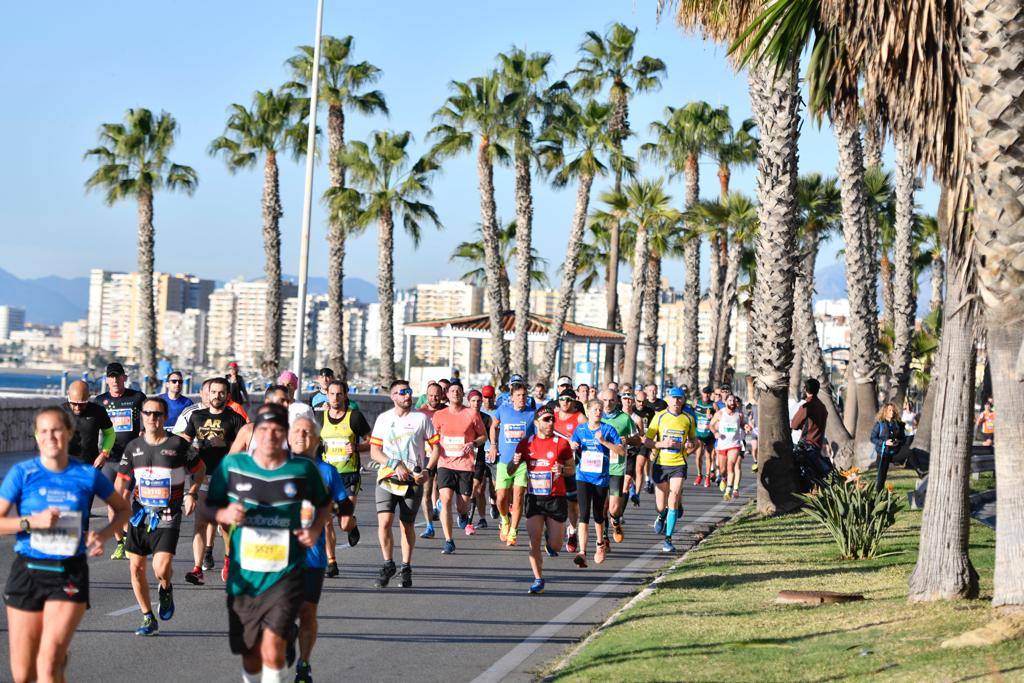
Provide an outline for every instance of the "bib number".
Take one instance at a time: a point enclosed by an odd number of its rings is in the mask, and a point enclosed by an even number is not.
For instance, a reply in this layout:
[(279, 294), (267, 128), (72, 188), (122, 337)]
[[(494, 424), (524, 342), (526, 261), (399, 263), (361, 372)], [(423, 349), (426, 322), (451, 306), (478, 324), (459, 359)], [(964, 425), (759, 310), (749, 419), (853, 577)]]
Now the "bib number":
[(112, 423), (114, 431), (117, 433), (133, 432), (133, 412), (131, 408), (118, 408), (108, 410), (108, 415)]
[(334, 466), (342, 466), (348, 464), (352, 457), (352, 446), (348, 439), (340, 438), (329, 438), (325, 440), (325, 461)]
[(139, 502), (144, 506), (156, 508), (165, 508), (170, 504), (171, 490), (171, 482), (170, 478), (140, 478), (137, 490)]
[(587, 450), (582, 453), (580, 464), (580, 471), (584, 473), (599, 474), (603, 473), (604, 463), (604, 455), (602, 451)]
[(241, 556), (240, 563), (243, 570), (269, 573), (282, 571), (287, 567), (290, 541), (288, 529), (271, 529), (255, 527), (243, 527), (241, 535)]
[(552, 486), (552, 476), (550, 471), (533, 471), (528, 473), (528, 493), (535, 495), (542, 495), (546, 496), (551, 494)]
[(523, 423), (506, 424), (504, 430), (506, 443), (517, 443), (525, 437), (526, 429), (526, 425)]
[(38, 552), (53, 556), (65, 558), (74, 556), (77, 552), (80, 544), (82, 529), (81, 525), (82, 513), (78, 511), (61, 511), (54, 528), (43, 530), (33, 530), (30, 534), (30, 547)]
[(442, 438), (442, 446), (445, 453), (445, 456), (451, 458), (462, 457), (466, 441), (464, 436), (446, 436)]

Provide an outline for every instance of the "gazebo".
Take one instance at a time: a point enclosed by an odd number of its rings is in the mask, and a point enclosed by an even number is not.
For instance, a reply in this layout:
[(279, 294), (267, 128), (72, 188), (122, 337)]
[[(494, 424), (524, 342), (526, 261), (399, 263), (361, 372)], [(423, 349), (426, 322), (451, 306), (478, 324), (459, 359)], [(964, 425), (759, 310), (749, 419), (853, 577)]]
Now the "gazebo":
[[(455, 339), (484, 340), (491, 338), (489, 313), (481, 313), (473, 315), (408, 323), (404, 326), (405, 342), (405, 376), (409, 377), (411, 360), (411, 345), (413, 337), (449, 338), (449, 365), (454, 367)], [(601, 346), (625, 344), (625, 336), (618, 332), (566, 320), (560, 337), (555, 369), (556, 376), (562, 374), (561, 363), (561, 347), (566, 342), (587, 344), (587, 359), (589, 359), (591, 344), (597, 349), (599, 359)], [(529, 343), (546, 343), (550, 340), (551, 317), (530, 313), (528, 317), (527, 338)], [(515, 334), (516, 318), (514, 311), (505, 311), (502, 315), (502, 324), (505, 340), (512, 340)]]

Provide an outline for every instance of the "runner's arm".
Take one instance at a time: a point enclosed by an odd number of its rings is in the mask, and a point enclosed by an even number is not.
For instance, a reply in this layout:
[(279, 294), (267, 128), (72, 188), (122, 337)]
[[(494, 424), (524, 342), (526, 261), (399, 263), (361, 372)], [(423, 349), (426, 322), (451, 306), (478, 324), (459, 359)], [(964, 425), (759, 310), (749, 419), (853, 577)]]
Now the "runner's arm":
[(432, 471), (436, 469), (441, 453), (440, 442), (435, 435), (433, 443), (429, 443), (431, 450), (431, 454), (428, 460), (426, 469)]
[(388, 464), (388, 460), (384, 454), (379, 444), (371, 437), (369, 445), (370, 459), (383, 466)]
[(108, 454), (114, 445), (116, 437), (115, 430), (111, 427), (102, 429), (102, 441), (100, 447), (101, 454)]

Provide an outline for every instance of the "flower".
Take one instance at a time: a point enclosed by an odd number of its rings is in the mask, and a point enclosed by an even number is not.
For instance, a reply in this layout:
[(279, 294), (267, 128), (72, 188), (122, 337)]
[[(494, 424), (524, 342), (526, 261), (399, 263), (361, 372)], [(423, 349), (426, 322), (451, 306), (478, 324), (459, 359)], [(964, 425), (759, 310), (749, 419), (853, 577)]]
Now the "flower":
[(894, 492), (894, 487), (892, 483), (887, 483), (886, 486), (886, 490), (890, 493)]

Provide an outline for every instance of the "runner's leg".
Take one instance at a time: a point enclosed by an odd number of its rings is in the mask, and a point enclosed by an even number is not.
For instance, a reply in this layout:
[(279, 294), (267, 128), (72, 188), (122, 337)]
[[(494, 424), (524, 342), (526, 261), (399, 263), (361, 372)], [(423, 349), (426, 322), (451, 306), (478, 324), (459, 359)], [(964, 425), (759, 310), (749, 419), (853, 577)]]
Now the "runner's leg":
[(446, 541), (452, 540), (452, 522), (451, 511), (453, 495), (455, 491), (449, 488), (442, 488), (440, 492), (441, 508), (440, 519), (444, 536)]
[(43, 626), (35, 668), (39, 683), (53, 682), (62, 683), (66, 680), (64, 668), (66, 664), (68, 650), (73, 636), (86, 610), (86, 604), (64, 601), (47, 601), (42, 612)]
[(378, 538), (382, 553), (383, 560), (386, 562), (392, 561), (393, 553), (393, 546), (392, 525), (394, 517), (394, 513), (384, 512), (378, 512)]
[(135, 597), (143, 614), (152, 614), (152, 608), (147, 573), (147, 556), (137, 554), (128, 552), (131, 583)]
[(530, 541), (530, 545), (529, 556), (531, 568), (536, 579), (542, 578), (543, 551), (542, 547), (546, 516), (542, 515), (535, 515), (526, 520), (526, 526)]
[(37, 679), (36, 666), (36, 659), (39, 649), (43, 628), (43, 611), (34, 612), (8, 607), (6, 609), (8, 633), (10, 665), (13, 679), (16, 683), (28, 683)]

